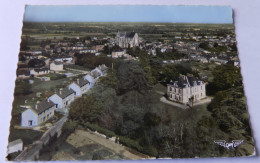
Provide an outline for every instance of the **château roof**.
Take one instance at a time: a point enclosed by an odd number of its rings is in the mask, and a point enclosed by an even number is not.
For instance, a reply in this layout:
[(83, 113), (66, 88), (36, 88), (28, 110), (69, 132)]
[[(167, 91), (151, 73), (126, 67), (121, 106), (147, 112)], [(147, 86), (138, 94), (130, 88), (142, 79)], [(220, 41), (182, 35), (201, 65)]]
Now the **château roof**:
[(204, 82), (200, 80), (196, 77), (190, 74), (186, 76), (184, 75), (180, 75), (179, 79), (176, 81), (170, 83), (170, 85), (173, 85), (175, 87), (185, 88), (189, 87), (193, 87), (198, 85), (202, 85), (203, 83)]

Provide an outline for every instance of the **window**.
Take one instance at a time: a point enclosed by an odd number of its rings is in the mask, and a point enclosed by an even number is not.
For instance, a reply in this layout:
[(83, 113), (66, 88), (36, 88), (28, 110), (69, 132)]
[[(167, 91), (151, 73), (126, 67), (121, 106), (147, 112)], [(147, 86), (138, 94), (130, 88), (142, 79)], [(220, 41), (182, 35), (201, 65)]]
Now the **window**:
[(202, 91), (202, 87), (201, 85), (201, 89)]

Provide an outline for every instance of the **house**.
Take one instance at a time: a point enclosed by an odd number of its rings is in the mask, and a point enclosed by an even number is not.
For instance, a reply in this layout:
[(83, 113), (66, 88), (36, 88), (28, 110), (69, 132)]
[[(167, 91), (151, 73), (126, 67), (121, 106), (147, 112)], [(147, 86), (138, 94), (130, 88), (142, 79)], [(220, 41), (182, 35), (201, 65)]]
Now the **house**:
[(63, 64), (64, 63), (55, 61), (51, 63), (50, 66), (50, 70), (53, 71), (58, 72), (59, 71), (63, 71)]
[(178, 81), (171, 82), (170, 84), (167, 84), (167, 95), (170, 100), (186, 104), (190, 102), (191, 100), (194, 102), (198, 101), (206, 97), (206, 92), (205, 83), (197, 78), (190, 74), (186, 76), (181, 74), (178, 80)]
[(68, 87), (76, 92), (76, 97), (78, 97), (85, 93), (89, 90), (89, 85), (90, 85), (89, 81), (83, 78), (78, 79), (76, 80), (78, 81), (74, 82), (68, 86)]
[(25, 107), (26, 109), (23, 113), (22, 111), (21, 122), (21, 127), (32, 127), (37, 126), (43, 123), (49, 119), (54, 115), (54, 111), (56, 107), (55, 103), (54, 103), (50, 100), (46, 100), (42, 102), (37, 102), (35, 106), (34, 107), (26, 106)]
[(89, 75), (85, 75), (84, 78), (84, 79), (89, 81), (89, 89), (90, 89), (94, 86), (95, 82), (95, 79), (92, 77), (94, 76), (92, 76), (88, 74)]
[(90, 72), (91, 76), (95, 79), (93, 80), (97, 80), (99, 77), (103, 76), (102, 71), (97, 67)]
[(23, 70), (17, 69), (16, 76), (17, 74), (17, 78), (29, 78), (30, 76), (30, 71), (28, 70)]
[(108, 67), (104, 64), (101, 65), (99, 65), (98, 68), (100, 71), (101, 69), (102, 75), (103, 76), (107, 74), (107, 71)]
[(65, 107), (69, 105), (75, 98), (75, 96), (76, 92), (73, 90), (69, 88), (61, 88), (58, 92), (48, 98), (51, 101), (56, 104), (56, 107), (60, 109)]
[(58, 62), (62, 62), (64, 64), (74, 64), (74, 60), (73, 57), (69, 56), (65, 56), (58, 58), (54, 59), (54, 61)]
[(126, 48), (131, 47), (139, 46), (139, 37), (137, 33), (135, 32), (129, 32), (131, 33), (123, 32), (117, 32), (115, 39), (116, 44), (120, 47), (122, 48)]
[(31, 68), (30, 71), (30, 75), (36, 76), (49, 74), (49, 69), (47, 68)]
[(214, 58), (210, 58), (209, 61), (214, 62), (219, 65), (224, 64), (225, 64), (229, 61), (226, 60)]
[(8, 154), (9, 154), (17, 152), (23, 151), (23, 141), (20, 139), (18, 139), (13, 141), (9, 143), (8, 142), (7, 153)]
[(123, 56), (124, 56), (125, 52), (124, 50), (120, 51), (113, 51), (112, 54), (112, 58), (119, 58)]

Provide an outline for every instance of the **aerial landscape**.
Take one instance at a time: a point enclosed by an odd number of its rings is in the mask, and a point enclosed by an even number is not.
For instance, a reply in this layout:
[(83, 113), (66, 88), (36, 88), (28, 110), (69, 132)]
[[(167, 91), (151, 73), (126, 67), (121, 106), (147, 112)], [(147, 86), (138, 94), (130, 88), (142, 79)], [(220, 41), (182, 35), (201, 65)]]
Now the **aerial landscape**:
[(170, 158), (224, 157), (237, 157), (254, 155), (255, 150), (243, 86), (233, 23), (175, 23), (153, 22), (42, 22), (24, 21), (23, 25), (17, 70), (12, 111), (7, 159), (16, 161), (85, 160), (108, 160)]

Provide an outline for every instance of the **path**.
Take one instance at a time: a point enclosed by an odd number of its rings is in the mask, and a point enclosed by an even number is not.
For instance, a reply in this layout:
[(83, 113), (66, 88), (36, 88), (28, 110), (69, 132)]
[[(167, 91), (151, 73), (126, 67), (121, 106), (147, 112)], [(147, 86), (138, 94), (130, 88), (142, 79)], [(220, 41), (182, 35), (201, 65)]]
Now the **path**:
[(90, 71), (77, 69), (70, 68), (66, 68), (67, 70), (80, 72), (82, 74), (88, 74), (89, 72)]
[[(184, 104), (177, 103), (172, 101), (167, 100), (165, 97), (161, 97), (160, 100), (162, 102), (173, 106), (178, 107), (182, 109), (187, 109), (190, 107)], [(196, 106), (201, 105), (206, 103), (210, 103), (212, 99), (212, 97), (206, 97), (206, 98), (194, 103), (193, 106)]]
[[(92, 133), (88, 131), (82, 130), (76, 130), (75, 133), (83, 136), (93, 141), (94, 142), (106, 147), (107, 148), (113, 151), (118, 154), (123, 155), (123, 156), (133, 160), (142, 159), (146, 159), (149, 157), (145, 155), (140, 153), (140, 155), (137, 155), (130, 152), (127, 148), (128, 147), (123, 146), (119, 144), (117, 144), (103, 137)], [(137, 151), (136, 153), (138, 153)]]
[(177, 107), (182, 109), (186, 109), (190, 108), (186, 105), (174, 102), (167, 100), (164, 96), (160, 98), (160, 101), (167, 104)]

